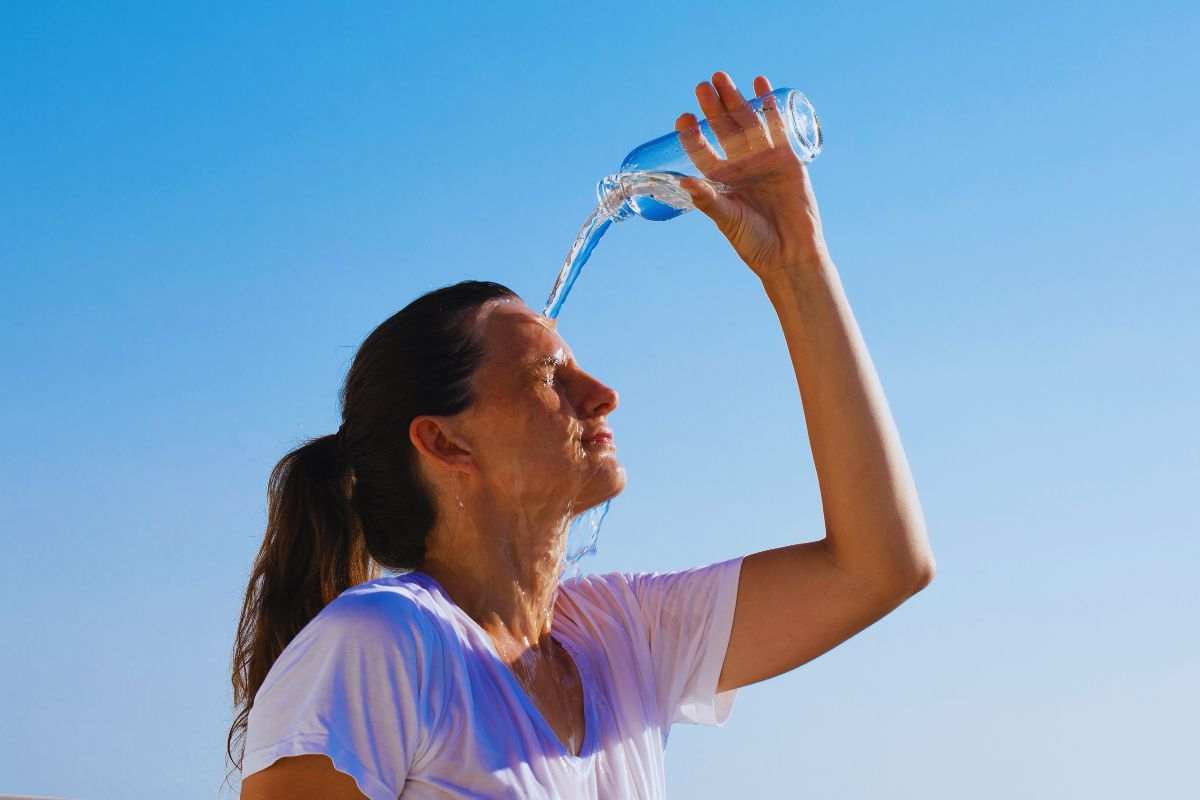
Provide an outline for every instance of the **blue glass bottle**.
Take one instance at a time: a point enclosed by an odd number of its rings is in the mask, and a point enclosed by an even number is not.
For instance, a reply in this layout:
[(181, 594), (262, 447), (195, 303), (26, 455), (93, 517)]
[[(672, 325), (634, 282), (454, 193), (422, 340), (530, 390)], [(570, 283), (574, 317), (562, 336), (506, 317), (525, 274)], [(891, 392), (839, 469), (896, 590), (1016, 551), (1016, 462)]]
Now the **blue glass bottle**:
[[(678, 185), (678, 178), (683, 176), (702, 177), (681, 145), (677, 132), (673, 132), (636, 147), (624, 160), (618, 172), (607, 176), (598, 183), (597, 192), (601, 207), (610, 212), (612, 221), (620, 221), (636, 215), (648, 220), (661, 221), (671, 219), (693, 208), (688, 193)], [(802, 161), (809, 162), (820, 153), (822, 142), (822, 133), (817, 115), (812, 105), (800, 91), (784, 87), (772, 92), (786, 125), (788, 140), (793, 150)], [(719, 156), (724, 157), (724, 152), (706, 119), (699, 123), (699, 129)], [(762, 98), (754, 98), (748, 102), (756, 113), (762, 114)]]

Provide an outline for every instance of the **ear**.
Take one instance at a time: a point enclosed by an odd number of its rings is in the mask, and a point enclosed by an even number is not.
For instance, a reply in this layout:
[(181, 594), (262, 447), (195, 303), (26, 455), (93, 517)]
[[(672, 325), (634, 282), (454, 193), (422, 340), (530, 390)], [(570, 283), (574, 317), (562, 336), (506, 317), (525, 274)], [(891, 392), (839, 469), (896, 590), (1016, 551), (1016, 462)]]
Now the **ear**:
[(410, 440), (419, 453), (431, 459), (437, 466), (459, 471), (470, 471), (476, 467), (468, 442), (458, 433), (450, 418), (424, 415), (414, 418), (410, 424), (409, 433)]

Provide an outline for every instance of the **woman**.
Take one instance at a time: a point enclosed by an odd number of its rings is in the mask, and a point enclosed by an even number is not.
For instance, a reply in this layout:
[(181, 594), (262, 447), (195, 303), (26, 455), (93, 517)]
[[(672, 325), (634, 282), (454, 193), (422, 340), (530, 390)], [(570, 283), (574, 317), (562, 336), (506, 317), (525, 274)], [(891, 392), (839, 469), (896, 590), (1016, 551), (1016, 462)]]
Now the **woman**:
[[(778, 109), (757, 117), (727, 74), (719, 72), (695, 91), (726, 155), (719, 159), (687, 113), (675, 122), (685, 147), (702, 174), (735, 189), (720, 196), (696, 180), (683, 182), (698, 209), (711, 218), (760, 280), (780, 319), (801, 395), (826, 518), (826, 537), (678, 573), (592, 576), (560, 582), (567, 527), (573, 516), (620, 493), (626, 481), (606, 421), (619, 404), (616, 392), (583, 370), (549, 319), (539, 316), (498, 283), (465, 282), (424, 295), (377, 328), (362, 345), (346, 378), (341, 429), (289, 453), (271, 474), (268, 531), (252, 574), (238, 633), (232, 683), (241, 712), (229, 736), (244, 745), (242, 798), (549, 797), (660, 797), (664, 794), (663, 747), (673, 722), (722, 723), (738, 688), (786, 672), (827, 651), (885, 615), (929, 582), (935, 571), (917, 495), (886, 401), (823, 239), (817, 206), (804, 166), (788, 147)], [(376, 578), (376, 565), (409, 571)], [(754, 90), (765, 96), (772, 86), (759, 76)]]

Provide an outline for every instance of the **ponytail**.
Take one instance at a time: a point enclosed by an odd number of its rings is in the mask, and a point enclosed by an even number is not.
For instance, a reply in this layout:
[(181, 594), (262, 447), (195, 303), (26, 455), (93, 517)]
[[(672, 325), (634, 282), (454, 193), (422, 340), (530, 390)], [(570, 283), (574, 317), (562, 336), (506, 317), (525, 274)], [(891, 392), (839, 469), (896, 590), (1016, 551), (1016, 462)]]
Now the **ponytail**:
[(313, 439), (286, 455), (273, 469), (268, 484), (268, 519), (265, 537), (252, 568), (233, 647), (232, 680), (236, 716), (227, 737), (227, 753), (236, 770), (241, 770), (249, 715), (256, 694), (275, 661), (297, 633), (327, 604), (350, 586), (375, 578), (381, 567), (396, 570), (421, 568), (428, 535), (438, 519), (435, 501), (407, 432), (413, 419), (420, 414), (455, 416), (475, 402), (472, 379), (485, 354), (475, 321), (484, 302), (518, 296), (502, 284), (484, 281), (464, 281), (425, 293), (379, 325), (359, 347), (340, 394), (343, 425), (336, 434)]
[(287, 454), (273, 469), (268, 484), (268, 521), (264, 540), (253, 565), (235, 640), (232, 681), (235, 706), (242, 706), (227, 737), (227, 753), (240, 771), (243, 753), (233, 754), (236, 740), (244, 751), (244, 737), (252, 702), (269, 669), (289, 642), (322, 608), (350, 586), (372, 579), (376, 569), (366, 549), (361, 526), (349, 502), (354, 473), (347, 463), (340, 433), (313, 439)]

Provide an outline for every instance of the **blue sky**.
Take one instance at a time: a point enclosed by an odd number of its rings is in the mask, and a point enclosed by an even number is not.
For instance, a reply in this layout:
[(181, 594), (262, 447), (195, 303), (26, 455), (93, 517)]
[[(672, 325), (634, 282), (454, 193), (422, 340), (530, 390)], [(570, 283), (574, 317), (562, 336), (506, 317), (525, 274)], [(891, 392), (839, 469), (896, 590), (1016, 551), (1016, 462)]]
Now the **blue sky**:
[[(940, 572), (933, 585), (883, 621), (790, 675), (744, 689), (723, 729), (675, 728), (668, 750), (669, 789), (675, 797), (955, 798), (1180, 796), (1196, 779), (1188, 770), (1200, 707), (1197, 569), (1200, 565), (1197, 265), (1200, 15), (1193, 4), (1039, 3), (794, 4), (492, 5), (433, 11), (380, 3), (340, 5), (10, 4), (0, 13), (0, 259), (4, 280), (1, 414), (9, 421), (0, 469), (0, 602), (6, 651), (0, 665), (0, 792), (101, 798), (218, 796), (230, 710), (228, 659), (240, 597), (265, 519), (265, 478), (274, 462), (301, 439), (337, 429), (336, 391), (357, 345), (376, 324), (426, 290), (467, 278), (500, 280), (540, 309), (601, 176), (695, 105), (692, 86), (723, 68), (745, 89), (757, 72), (808, 94), (825, 125), (826, 149), (810, 168), (830, 248), (887, 393), (920, 491)], [(591, 571), (681, 568), (823, 535), (820, 502), (796, 387), (777, 319), (759, 284), (708, 221), (695, 212), (662, 224), (633, 219), (608, 231), (563, 309), (559, 327), (584, 365), (622, 393), (612, 420), (630, 482), (607, 516)]]

